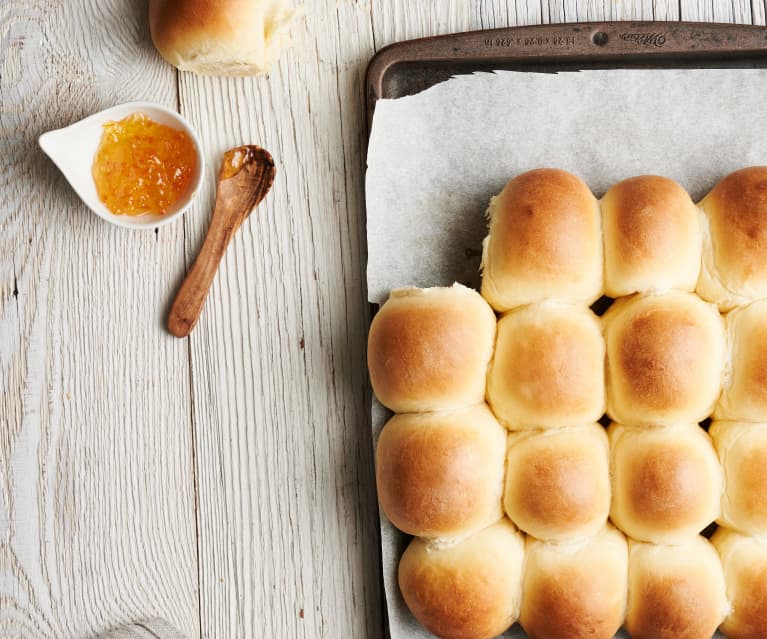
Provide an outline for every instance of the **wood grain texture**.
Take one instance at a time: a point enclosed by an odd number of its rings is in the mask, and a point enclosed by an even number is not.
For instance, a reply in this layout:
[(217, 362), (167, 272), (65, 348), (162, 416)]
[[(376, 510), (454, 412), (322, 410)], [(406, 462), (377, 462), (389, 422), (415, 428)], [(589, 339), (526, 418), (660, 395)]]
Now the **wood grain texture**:
[[(306, 16), (294, 27), (295, 46), (267, 79), (220, 79), (178, 74), (159, 60), (148, 41), (145, 0), (4, 0), (0, 5), (0, 248), (0, 638), (82, 637), (138, 617), (163, 615), (193, 638), (285, 637), (383, 637), (385, 613), (381, 596), (377, 518), (364, 353), (369, 311), (365, 292), (364, 159), (364, 70), (373, 52), (396, 40), (470, 29), (586, 20), (675, 19), (765, 23), (764, 0), (428, 0), (338, 0), (306, 4)], [(35, 145), (36, 136), (102, 107), (131, 99), (150, 99), (180, 108), (199, 130), (206, 145), (208, 187), (195, 209), (179, 224), (144, 235), (110, 227), (88, 213)], [(273, 153), (278, 171), (273, 191), (240, 230), (226, 254), (200, 322), (188, 341), (171, 339), (162, 328), (166, 309), (208, 226), (220, 153), (241, 143), (257, 143)]]
[[(200, 322), (190, 337), (199, 495), (201, 609), (204, 637), (269, 637), (377, 637), (382, 631), (379, 553), (364, 351), (368, 311), (364, 284), (363, 127), (363, 76), (374, 45), (369, 4), (351, 2), (308, 5), (306, 18), (294, 28), (295, 45), (268, 79), (215, 79), (180, 75), (181, 109), (202, 132), (213, 172), (224, 149), (240, 143), (260, 144), (274, 155), (278, 173), (271, 193), (240, 230), (226, 254)], [(208, 190), (200, 207), (188, 219), (188, 252), (194, 253), (208, 219), (213, 195)]]
[(40, 132), (68, 124), (95, 110), (129, 99), (149, 99), (176, 106), (174, 74), (161, 64), (147, 39), (144, 3), (34, 0), (7, 0), (0, 4), (0, 149), (3, 157), (0, 181), (0, 637), (68, 637), (88, 635), (120, 621), (160, 614), (192, 634), (197, 632), (196, 558), (187, 349), (162, 332), (163, 307), (182, 260), (183, 230), (180, 224), (155, 233), (126, 233), (99, 220), (87, 211), (35, 143)]

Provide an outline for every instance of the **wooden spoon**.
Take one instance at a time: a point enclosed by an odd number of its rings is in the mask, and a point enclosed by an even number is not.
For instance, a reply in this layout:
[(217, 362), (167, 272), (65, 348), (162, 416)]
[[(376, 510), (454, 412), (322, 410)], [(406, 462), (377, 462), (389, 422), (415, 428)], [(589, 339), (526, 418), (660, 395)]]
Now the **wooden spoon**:
[(242, 223), (267, 194), (273, 183), (276, 171), (272, 157), (266, 150), (254, 145), (245, 145), (227, 151), (224, 155), (218, 181), (214, 212), (202, 247), (179, 290), (170, 311), (167, 324), (169, 332), (178, 337), (186, 337), (194, 327), (200, 315), (219, 264), (230, 241)]

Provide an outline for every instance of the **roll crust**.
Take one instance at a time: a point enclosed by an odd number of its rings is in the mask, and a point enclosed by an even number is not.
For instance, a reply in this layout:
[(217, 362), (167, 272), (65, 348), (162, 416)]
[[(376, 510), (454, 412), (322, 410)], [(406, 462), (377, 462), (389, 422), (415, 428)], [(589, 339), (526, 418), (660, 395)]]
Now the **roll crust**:
[(626, 540), (621, 533), (611, 527), (606, 527), (596, 536), (576, 545), (546, 543), (528, 537), (525, 549), (526, 561), (520, 622), (526, 633), (534, 639), (612, 639), (623, 622), (627, 597), (628, 561)]
[(290, 41), (288, 33), (289, 26), (296, 13), (285, 0), (149, 0), (149, 20), (151, 35), (156, 48), (167, 61), (181, 70), (210, 75), (247, 76), (265, 74)]
[(720, 524), (752, 536), (767, 538), (767, 424), (757, 424), (733, 422), (714, 422), (709, 430), (724, 473), (725, 487), (722, 502), (722, 512), (719, 520)]
[(533, 433), (529, 432), (510, 435), (504, 498), (505, 512), (521, 530), (539, 539), (553, 541), (578, 540), (597, 533), (606, 524), (610, 506), (609, 449), (606, 433), (600, 425), (593, 425)]
[(718, 555), (713, 547), (705, 538), (697, 536), (679, 546), (665, 546), (629, 541), (629, 575), (628, 604), (625, 626), (632, 639), (710, 639), (728, 611), (723, 572)]
[(612, 494), (611, 521), (632, 539), (661, 544), (677, 544), (697, 534), (719, 517), (723, 487), (722, 471), (709, 436), (697, 425), (649, 428), (612, 424), (608, 430), (611, 452)]
[(757, 301), (745, 307), (733, 310), (726, 316), (726, 327), (729, 345), (728, 375), (726, 375), (723, 391), (714, 413), (715, 419), (722, 420), (750, 421), (761, 422), (767, 421), (767, 301)]
[(708, 234), (704, 243), (703, 266), (697, 290), (700, 297), (715, 303), (723, 310), (767, 296), (767, 190), (767, 166), (756, 166), (735, 171), (722, 179), (700, 203), (708, 222)]
[(524, 547), (523, 537), (508, 520), (503, 520), (456, 545), (445, 548), (434, 548), (417, 538), (413, 539), (400, 560), (398, 577), (400, 589), (406, 604), (416, 619), (433, 634), (443, 639), (489, 639), (500, 635), (516, 621), (519, 613)]
[(523, 173), (510, 181), (498, 196), (492, 199), (489, 208), (489, 234), (483, 246), (483, 267), (482, 294), (497, 311), (506, 311), (516, 306), (551, 299), (588, 305), (600, 297), (602, 290), (603, 251), (598, 203), (584, 182), (574, 175), (559, 169), (544, 168)]
[(489, 403), (501, 422), (512, 430), (559, 427), (594, 423), (604, 414), (604, 344), (598, 319), (588, 308), (554, 303), (543, 303), (517, 309), (503, 316), (499, 323), (495, 354), (488, 375), (487, 394)]
[(412, 288), (395, 290), (373, 319), (368, 338), (368, 364), (373, 391), (381, 403), (395, 412), (419, 412), (462, 408), (483, 402), (488, 363), (492, 355), (496, 324), (495, 314), (477, 292), (460, 285), (454, 287), (422, 289)]
[(700, 273), (702, 238), (698, 210), (683, 187), (669, 178), (651, 175), (644, 175), (623, 180), (609, 189), (601, 201), (605, 251), (605, 294), (611, 297), (623, 296), (637, 292), (656, 292), (674, 289), (694, 291)]
[(663, 295), (635, 296), (618, 300), (603, 317), (607, 352), (607, 414), (620, 423), (669, 425), (700, 421), (711, 414), (720, 394), (725, 355), (725, 339), (723, 322), (715, 307), (702, 301), (694, 294), (671, 292)]
[(727, 596), (731, 606), (731, 610), (720, 627), (721, 632), (729, 639), (762, 639), (767, 636), (767, 546), (753, 538), (742, 536), (735, 532), (720, 527), (713, 536), (711, 542), (719, 553), (725, 577)]
[(466, 536), (499, 520), (502, 516), (501, 502), (506, 444), (506, 431), (497, 422), (486, 405), (445, 413), (404, 414), (394, 416), (381, 431), (376, 448), (376, 476), (379, 501), (385, 514), (396, 527), (409, 534), (431, 538)]

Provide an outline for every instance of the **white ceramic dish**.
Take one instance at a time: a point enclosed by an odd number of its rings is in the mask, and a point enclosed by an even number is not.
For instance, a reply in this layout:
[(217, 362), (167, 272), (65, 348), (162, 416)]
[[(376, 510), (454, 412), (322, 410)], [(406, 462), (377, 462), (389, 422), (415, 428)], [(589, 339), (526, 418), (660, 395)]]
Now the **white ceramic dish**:
[[(196, 133), (185, 119), (176, 112), (158, 104), (147, 102), (132, 102), (111, 107), (64, 128), (44, 133), (39, 139), (39, 145), (60, 169), (83, 202), (99, 217), (118, 226), (135, 229), (152, 229), (166, 224), (180, 217), (190, 206), (199, 192), (204, 173), (204, 160), (201, 143)], [(193, 141), (197, 156), (197, 167), (187, 192), (179, 198), (178, 202), (164, 215), (147, 214), (138, 216), (113, 215), (99, 199), (92, 174), (93, 161), (103, 133), (103, 125), (110, 121), (115, 121), (137, 112), (143, 113), (156, 122), (185, 131)]]

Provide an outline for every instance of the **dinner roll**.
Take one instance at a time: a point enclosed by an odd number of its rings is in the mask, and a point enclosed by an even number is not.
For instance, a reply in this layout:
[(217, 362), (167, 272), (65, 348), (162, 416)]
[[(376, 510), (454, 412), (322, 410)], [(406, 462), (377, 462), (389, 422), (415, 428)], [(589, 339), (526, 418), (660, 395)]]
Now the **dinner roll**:
[(743, 536), (725, 528), (719, 528), (711, 539), (720, 556), (724, 573), (727, 595), (731, 608), (719, 630), (729, 639), (764, 639), (767, 635), (767, 545), (752, 538)]
[(624, 536), (612, 527), (606, 527), (595, 536), (575, 544), (554, 544), (527, 538), (525, 552), (526, 556), (520, 622), (526, 633), (533, 639), (612, 639), (624, 620), (627, 594), (627, 545)]
[(422, 289), (410, 288), (394, 290), (373, 319), (368, 337), (368, 363), (373, 391), (381, 403), (396, 412), (417, 412), (460, 408), (483, 402), (487, 367), (492, 354), (496, 323), (494, 312), (477, 292), (457, 284), (451, 287)]
[(700, 204), (708, 221), (707, 232), (704, 237), (702, 269), (697, 291), (700, 296), (719, 305), (720, 309), (726, 310), (759, 298), (767, 297), (767, 166), (741, 169), (727, 176), (719, 182)]
[(717, 553), (711, 544), (702, 536), (695, 536), (682, 544), (674, 546), (658, 545), (629, 541), (629, 579), (627, 612), (625, 624), (626, 629), (633, 639), (710, 639), (728, 611), (722, 567)]
[(697, 422), (710, 415), (720, 394), (725, 355), (725, 339), (723, 322), (715, 307), (688, 293), (671, 292), (663, 295), (636, 296), (617, 300), (603, 317), (607, 352), (607, 413), (614, 421), (630, 424), (669, 424)]
[(289, 43), (288, 28), (296, 13), (287, 0), (149, 0), (149, 21), (152, 38), (157, 49), (166, 60), (181, 70), (204, 74), (237, 76), (262, 74), (267, 72), (280, 53)]
[(623, 180), (609, 189), (601, 201), (605, 252), (605, 295), (616, 298), (637, 292), (655, 292), (675, 289), (694, 291), (700, 271), (702, 240), (700, 229), (699, 211), (684, 188), (669, 178), (651, 175), (644, 175)]
[(558, 169), (538, 169), (517, 176), (508, 183), (499, 195), (492, 199), (488, 210), (489, 234), (483, 245), (483, 269), (482, 294), (497, 311), (505, 311), (517, 306), (548, 299), (590, 304), (602, 294), (603, 250), (598, 202), (579, 177)]
[(610, 506), (609, 450), (605, 429), (596, 424), (538, 432), (517, 433), (510, 436), (504, 500), (505, 512), (520, 529), (539, 539), (557, 541), (581, 538), (595, 534), (606, 524)]
[(379, 502), (385, 514), (396, 527), (409, 534), (425, 537), (458, 537), (465, 536), (500, 519), (507, 431), (498, 424), (485, 404), (450, 412), (395, 415), (382, 429), (376, 448), (376, 474)]
[(608, 430), (611, 452), (612, 496), (611, 521), (628, 536), (638, 540), (662, 544), (679, 543), (697, 534), (719, 517), (723, 482), (722, 473), (715, 451), (707, 434), (697, 425), (670, 427), (628, 427), (614, 423)]
[(593, 423), (601, 417), (604, 411), (604, 344), (599, 322), (594, 314), (586, 307), (546, 302), (516, 309), (503, 316), (499, 323), (495, 354), (489, 370), (487, 390), (488, 401), (501, 422), (511, 429), (544, 428)]
[(745, 307), (732, 310), (726, 317), (726, 326), (729, 345), (729, 369), (725, 375), (723, 391), (714, 413), (716, 419), (726, 420), (767, 421), (767, 301), (757, 301)]
[(399, 586), (405, 602), (416, 619), (433, 634), (443, 639), (490, 639), (502, 633), (516, 621), (519, 612), (524, 546), (523, 537), (508, 520), (502, 520), (457, 544), (442, 548), (431, 546), (419, 538), (413, 539), (401, 558), (399, 566)]
[(755, 424), (732, 422), (714, 422), (709, 431), (724, 471), (725, 487), (722, 503), (722, 511), (719, 523), (747, 534), (767, 538), (767, 424)]

